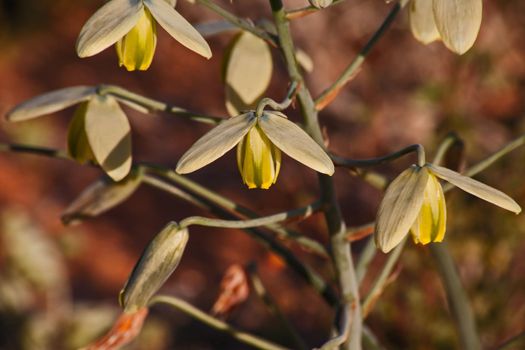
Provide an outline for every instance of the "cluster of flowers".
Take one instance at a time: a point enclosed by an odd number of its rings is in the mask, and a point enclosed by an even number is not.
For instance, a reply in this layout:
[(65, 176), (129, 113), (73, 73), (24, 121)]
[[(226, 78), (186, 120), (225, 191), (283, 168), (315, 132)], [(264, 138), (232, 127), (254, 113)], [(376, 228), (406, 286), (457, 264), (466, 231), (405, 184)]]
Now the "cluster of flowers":
[[(239, 113), (221, 123), (196, 142), (179, 160), (176, 171), (181, 174), (193, 172), (216, 160), (237, 145), (237, 163), (244, 183), (250, 188), (267, 189), (276, 182), (281, 164), (281, 151), (318, 172), (328, 175), (334, 174), (334, 165), (327, 152), (303, 130), (280, 112), (272, 111), (256, 112), (252, 110)], [(144, 108), (124, 98), (102, 93), (95, 87), (79, 86), (47, 93), (20, 104), (7, 114), (10, 121), (20, 121), (30, 119), (79, 104), (69, 128), (68, 147), (70, 156), (80, 162), (91, 162), (99, 165), (115, 181), (124, 180), (131, 170), (131, 141), (129, 121), (118, 103), (123, 103), (144, 113)], [(518, 213), (522, 210), (510, 197), (477, 181), (436, 165), (427, 164), (408, 168), (390, 185), (380, 206), (376, 222), (375, 237), (377, 246), (386, 253), (401, 242), (408, 233), (412, 232), (415, 242), (423, 244), (441, 241), (444, 237), (446, 216), (444, 195), (438, 177), (466, 191), (505, 209)], [(82, 57), (95, 55), (112, 45), (116, 45), (120, 65), (129, 70), (143, 70), (149, 67), (153, 59), (156, 43), (156, 23), (160, 24), (170, 35), (186, 47), (207, 58), (211, 57), (211, 50), (199, 32), (174, 9), (175, 0), (111, 0), (97, 11), (82, 28), (77, 44), (77, 53)], [(410, 11), (412, 29), (417, 38), (425, 42), (440, 39), (455, 52), (462, 53), (472, 45), (478, 32), (481, 19), (481, 0), (411, 0)], [(257, 52), (266, 52), (266, 46), (241, 36), (238, 41), (257, 46)]]

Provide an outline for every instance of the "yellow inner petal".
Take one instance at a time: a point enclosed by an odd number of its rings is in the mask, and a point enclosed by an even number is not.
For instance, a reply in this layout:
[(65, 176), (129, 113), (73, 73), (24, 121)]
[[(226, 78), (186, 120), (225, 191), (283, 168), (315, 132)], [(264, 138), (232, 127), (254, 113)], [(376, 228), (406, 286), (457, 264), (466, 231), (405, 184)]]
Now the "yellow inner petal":
[(128, 71), (141, 70), (147, 70), (151, 64), (155, 52), (156, 44), (156, 23), (148, 9), (145, 8), (142, 15), (135, 26), (120, 40), (116, 44), (116, 48), (119, 59), (119, 65), (125, 67)]
[(70, 156), (81, 164), (86, 162), (95, 160), (94, 156), (88, 141), (85, 129), (85, 118), (88, 106), (88, 102), (82, 102), (76, 110), (68, 128), (68, 152)]
[(427, 244), (431, 242), (441, 242), (444, 238), (446, 227), (446, 207), (444, 195), (441, 185), (438, 180), (433, 174), (429, 174), (428, 181), (424, 193), (424, 200), (420, 211), (417, 218), (412, 227), (412, 234), (415, 243)]
[(250, 189), (257, 188), (267, 189), (276, 181), (280, 169), (281, 159), (281, 153), (279, 149), (275, 147), (260, 128), (256, 125), (249, 131), (239, 144), (237, 150), (237, 162), (243, 181)]

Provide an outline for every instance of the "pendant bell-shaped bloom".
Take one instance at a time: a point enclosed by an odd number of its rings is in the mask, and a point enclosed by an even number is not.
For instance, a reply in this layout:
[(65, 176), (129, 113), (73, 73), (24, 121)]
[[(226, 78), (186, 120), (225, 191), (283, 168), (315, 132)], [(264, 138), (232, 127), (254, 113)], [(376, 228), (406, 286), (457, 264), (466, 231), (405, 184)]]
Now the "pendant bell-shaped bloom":
[(255, 126), (247, 133), (237, 146), (237, 157), (238, 167), (242, 177), (243, 181), (250, 189), (257, 188), (267, 189), (276, 182), (279, 173), (281, 162), (281, 151), (273, 144), (259, 127)]
[(135, 26), (121, 39), (116, 44), (116, 49), (119, 60), (119, 66), (123, 66), (129, 71), (141, 70), (142, 71), (147, 70), (151, 64), (155, 53), (157, 37), (156, 34), (156, 23), (149, 10), (145, 9), (142, 15)]
[(144, 108), (136, 104), (108, 94), (99, 95), (96, 87), (78, 86), (53, 91), (33, 98), (20, 104), (7, 113), (7, 119), (14, 122), (28, 120), (64, 109), (76, 104), (79, 105), (69, 126), (68, 135), (68, 152), (71, 157), (81, 163), (90, 161), (97, 164), (115, 181), (121, 181), (129, 172), (132, 164), (131, 145), (131, 130), (129, 122), (125, 114), (120, 107), (119, 102), (144, 113)]
[(155, 23), (157, 23), (176, 40), (184, 46), (206, 58), (210, 58), (212, 54), (209, 46), (199, 32), (174, 9), (175, 0), (110, 0), (95, 13), (84, 25), (79, 35), (76, 46), (77, 54), (81, 57), (89, 57), (97, 54), (116, 43), (120, 62), (127, 68), (143, 69), (151, 63), (155, 47)]
[(427, 244), (431, 242), (441, 242), (444, 238), (446, 227), (446, 205), (442, 187), (437, 178), (430, 172), (423, 195), (423, 202), (418, 215), (411, 229), (412, 236), (415, 243)]
[(400, 174), (389, 186), (380, 205), (376, 220), (375, 233), (375, 241), (378, 248), (387, 253), (399, 244), (411, 229), (415, 243), (427, 244), (431, 242), (439, 242), (443, 240), (446, 226), (446, 212), (445, 201), (442, 188), (437, 178), (445, 180), (467, 192), (493, 204), (517, 214), (521, 213), (521, 207), (511, 198), (502, 192), (470, 178), (445, 168), (428, 163), (422, 167), (414, 165)]
[(250, 188), (269, 188), (276, 180), (279, 172), (281, 160), (281, 151), (307, 166), (319, 172), (329, 175), (334, 174), (334, 166), (332, 161), (323, 149), (303, 130), (280, 113), (272, 111), (266, 111), (258, 118), (254, 111), (231, 118), (223, 122), (209, 132), (200, 139), (182, 156), (177, 165), (176, 171), (180, 174), (190, 173), (203, 167), (219, 158), (238, 144), (238, 165), (244, 182)]

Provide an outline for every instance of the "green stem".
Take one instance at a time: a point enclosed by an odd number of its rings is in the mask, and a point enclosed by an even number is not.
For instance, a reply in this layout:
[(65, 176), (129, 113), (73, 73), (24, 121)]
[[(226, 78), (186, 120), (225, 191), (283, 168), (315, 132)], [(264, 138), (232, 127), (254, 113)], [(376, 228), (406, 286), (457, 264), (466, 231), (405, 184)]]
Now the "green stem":
[(270, 106), (269, 107), (276, 111), (282, 111), (289, 107), (293, 101), (293, 97), (298, 86), (297, 82), (292, 82), (285, 98), (282, 102), (279, 103), (270, 98), (265, 98), (261, 99), (257, 105), (256, 110), (256, 116), (259, 117), (261, 116), (266, 106)]
[[(248, 218), (259, 218), (259, 214), (229, 199), (218, 194), (187, 178), (172, 171), (158, 167), (148, 166), (147, 169), (151, 172), (172, 181), (176, 184), (216, 205), (231, 212), (234, 212)], [(280, 239), (293, 241), (306, 251), (314, 253), (324, 258), (328, 257), (327, 251), (320, 243), (301, 234), (295, 231), (276, 224), (265, 225), (270, 230), (276, 234)]]
[(0, 151), (5, 152), (20, 153), (31, 154), (53, 158), (62, 159), (72, 160), (66, 151), (59, 150), (42, 147), (36, 146), (32, 146), (17, 144), (0, 144)]
[(338, 156), (332, 154), (331, 157), (335, 164), (335, 165), (350, 168), (362, 168), (371, 167), (383, 164), (390, 161), (397, 159), (407, 154), (416, 152), (418, 159), (418, 165), (422, 167), (425, 163), (425, 154), (424, 147), (419, 144), (415, 144), (406, 147), (400, 150), (387, 155), (381, 157), (359, 160), (349, 159)]
[[(299, 8), (288, 10), (286, 12), (286, 17), (289, 21), (290, 20), (306, 16), (317, 12), (324, 9), (315, 8), (317, 7), (311, 5)], [(346, 0), (334, 0), (331, 5), (325, 8), (326, 9), (338, 4), (342, 4), (341, 3)]]
[[(314, 287), (329, 305), (335, 305), (337, 300), (331, 287), (314, 271), (303, 263), (287, 248), (267, 234), (259, 229), (245, 229), (246, 232), (251, 235), (274, 253), (281, 257), (287, 264), (288, 266), (302, 277), (313, 287)], [(156, 166), (151, 165), (146, 167), (148, 171), (171, 180), (172, 180), (187, 190), (223, 208), (240, 213), (247, 216), (258, 216), (248, 209), (241, 206), (236, 203), (213, 192), (183, 176), (179, 175), (172, 171)], [(223, 217), (228, 213), (220, 212)], [(274, 229), (278, 229), (278, 226), (270, 226)]]
[(439, 244), (430, 244), (430, 251), (437, 264), (438, 271), (445, 288), (450, 309), (453, 317), (457, 324), (457, 328), (463, 349), (468, 350), (480, 350), (481, 346), (476, 327), (475, 319), (467, 296), (460, 279), (453, 260), (447, 248), (446, 241)]
[(366, 297), (364, 301), (362, 306), (364, 317), (366, 317), (370, 312), (373, 305), (383, 291), (388, 280), (388, 278), (391, 274), (398, 260), (406, 242), (406, 237), (389, 255), (387, 260), (380, 273)]
[[(350, 245), (345, 238), (346, 228), (336, 196), (334, 184), (330, 176), (320, 174), (319, 179), (321, 195), (324, 206), (324, 213), (331, 240), (333, 257), (335, 264), (342, 297), (342, 308), (352, 309), (350, 341), (346, 343), (346, 347), (355, 350), (361, 349), (361, 331), (362, 325), (358, 286), (352, 259)], [(282, 52), (291, 81), (297, 82), (299, 86), (297, 96), (305, 124), (305, 129), (319, 145), (323, 146), (324, 142), (314, 102), (309, 91), (305, 86), (303, 78), (295, 58), (295, 49), (284, 7), (281, 0), (270, 0), (273, 15), (281, 45)]]
[(254, 25), (253, 22), (240, 18), (228, 11), (218, 5), (210, 0), (196, 0), (196, 4), (197, 3), (206, 7), (220, 16), (232, 24), (240, 28), (253, 34), (266, 41), (275, 47), (278, 47), (278, 38), (277, 38), (264, 30)]
[(285, 316), (277, 304), (272, 297), (268, 292), (265, 287), (260, 277), (257, 272), (256, 264), (251, 264), (246, 269), (249, 275), (254, 291), (263, 302), (269, 310), (274, 316), (278, 318), (283, 327), (290, 336), (294, 343), (297, 349), (300, 349), (304, 350), (308, 348), (304, 341), (301, 337), (297, 331)]
[(178, 310), (203, 323), (217, 330), (227, 333), (231, 336), (239, 341), (258, 349), (267, 350), (282, 350), (287, 349), (282, 346), (248, 333), (240, 331), (224, 322), (196, 308), (190, 304), (180, 299), (174, 297), (158, 295), (152, 298), (149, 305), (160, 304), (165, 304), (173, 307)]
[(186, 228), (193, 225), (220, 228), (251, 228), (269, 225), (282, 222), (288, 219), (298, 217), (307, 218), (320, 209), (320, 202), (316, 202), (305, 207), (299, 208), (284, 212), (268, 216), (245, 220), (226, 220), (195, 216), (186, 218), (179, 222), (179, 226), (182, 228)]
[(389, 28), (392, 23), (397, 16), (404, 4), (397, 2), (393, 7), (381, 25), (361, 50), (356, 57), (347, 67), (336, 81), (329, 87), (323, 91), (319, 97), (315, 100), (315, 104), (317, 105), (321, 104), (327, 100), (332, 100), (334, 96), (345, 84), (349, 82), (364, 62), (367, 56), (372, 49)]
[(112, 85), (101, 85), (97, 87), (97, 93), (100, 95), (111, 95), (118, 99), (126, 101), (140, 106), (151, 112), (154, 111), (165, 112), (192, 120), (209, 124), (217, 124), (224, 120), (224, 118), (195, 113), (182, 108), (171, 105), (167, 103), (155, 100), (129, 91), (120, 87)]
[(357, 265), (356, 269), (356, 273), (359, 284), (363, 281), (369, 266), (376, 254), (377, 250), (373, 237), (367, 243), (365, 247), (361, 252)]

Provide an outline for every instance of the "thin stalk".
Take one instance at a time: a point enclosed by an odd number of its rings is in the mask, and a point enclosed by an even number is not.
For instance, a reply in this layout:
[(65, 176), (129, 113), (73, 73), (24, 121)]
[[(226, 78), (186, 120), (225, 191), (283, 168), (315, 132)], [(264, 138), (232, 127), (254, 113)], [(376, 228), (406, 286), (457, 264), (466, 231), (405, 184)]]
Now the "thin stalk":
[[(317, 12), (323, 10), (323, 9), (316, 8), (315, 6), (309, 5), (311, 6), (307, 6), (299, 8), (288, 10), (286, 12), (286, 18), (289, 20), (300, 18)], [(346, 0), (334, 0), (331, 5), (325, 8), (326, 9), (341, 3)]]
[(258, 218), (245, 220), (226, 220), (195, 216), (186, 218), (180, 221), (179, 226), (182, 228), (186, 228), (190, 226), (202, 226), (220, 228), (251, 228), (269, 225), (279, 223), (291, 218), (301, 217), (302, 218), (307, 218), (317, 211), (318, 211), (321, 205), (319, 201), (307, 206), (276, 214)]
[(286, 317), (265, 287), (263, 282), (257, 272), (255, 264), (251, 264), (246, 270), (247, 270), (249, 276), (254, 290), (257, 295), (263, 302), (271, 313), (279, 320), (283, 327), (290, 336), (294, 343), (297, 349), (301, 349), (303, 350), (308, 349), (306, 344), (295, 328)]
[(199, 122), (210, 124), (217, 124), (224, 120), (224, 118), (197, 113), (156, 100), (137, 94), (120, 87), (112, 85), (99, 85), (96, 92), (100, 95), (111, 95), (118, 99), (126, 101), (140, 106), (151, 112), (156, 111), (161, 112), (165, 112)]
[[(274, 253), (282, 258), (290, 268), (303, 278), (313, 287), (314, 287), (329, 305), (335, 305), (337, 302), (334, 292), (324, 279), (308, 266), (302, 262), (286, 247), (264, 232), (259, 229), (245, 229), (245, 231)], [(247, 216), (252, 215), (256, 216), (256, 214), (234, 202), (172, 171), (158, 166), (151, 165), (146, 167), (148, 171), (172, 180), (189, 191), (225, 209), (240, 213)], [(277, 230), (277, 226), (271, 228)]]
[(276, 111), (282, 111), (288, 108), (291, 104), (298, 85), (297, 82), (292, 82), (284, 100), (279, 103), (270, 98), (265, 98), (261, 99), (257, 105), (256, 110), (256, 116), (259, 117), (261, 116), (265, 108), (268, 106)]
[[(509, 143), (493, 154), (469, 168), (463, 173), (465, 176), (472, 177), (476, 175), (484, 170), (489, 167), (504, 156), (512, 151), (525, 144), (525, 135), (522, 135)], [(443, 188), (444, 192), (447, 192), (455, 187), (448, 182)]]
[(49, 157), (51, 158), (72, 160), (66, 151), (48, 148), (37, 146), (33, 146), (17, 144), (6, 144), (2, 143), (0, 146), (0, 152), (4, 152), (21, 153), (30, 154)]
[(218, 5), (214, 2), (210, 0), (196, 0), (196, 3), (206, 7), (220, 16), (232, 24), (240, 28), (253, 34), (266, 41), (274, 47), (278, 47), (278, 38), (277, 38), (264, 30), (254, 25), (251, 21), (240, 18)]
[(447, 153), (456, 143), (461, 142), (459, 138), (455, 133), (451, 133), (441, 142), (439, 146), (433, 159), (432, 164), (437, 165), (441, 165), (441, 164)]
[(388, 278), (391, 274), (398, 260), (406, 242), (406, 237), (389, 255), (385, 264), (379, 275), (375, 281), (372, 287), (368, 293), (362, 305), (363, 313), (363, 317), (366, 317), (370, 312), (374, 303), (375, 303), (380, 295), (383, 291), (388, 280)]
[(334, 99), (343, 86), (347, 84), (355, 75), (364, 62), (368, 54), (386, 32), (404, 5), (403, 1), (402, 3), (398, 2), (393, 7), (381, 25), (361, 50), (356, 57), (347, 67), (333, 84), (323, 91), (320, 96), (316, 98), (315, 103), (318, 110), (322, 109)]
[(257, 349), (266, 350), (283, 350), (287, 348), (246, 332), (240, 331), (226, 323), (198, 309), (185, 301), (182, 300), (175, 297), (159, 295), (152, 298), (149, 305), (160, 304), (165, 304), (170, 306), (207, 325), (215, 329), (226, 333), (241, 342)]
[(386, 163), (399, 158), (407, 154), (416, 153), (418, 158), (418, 165), (422, 167), (425, 163), (425, 154), (424, 147), (419, 144), (415, 144), (406, 147), (400, 150), (384, 156), (375, 158), (365, 159), (360, 160), (354, 159), (349, 159), (338, 156), (332, 154), (331, 157), (334, 162), (336, 166), (340, 166), (350, 168), (362, 168), (371, 167)]
[(458, 334), (462, 345), (461, 349), (470, 350), (477, 350), (481, 349), (481, 345), (477, 331), (475, 320), (468, 298), (464, 289), (452, 258), (447, 248), (446, 242), (442, 242), (441, 244), (430, 244), (430, 251), (435, 260), (442, 282), (444, 285), (448, 301), (453, 318), (456, 321)]
[[(159, 167), (154, 167), (148, 166), (149, 171), (172, 181), (178, 185), (203, 198), (210, 202), (215, 204), (231, 212), (234, 212), (248, 218), (259, 218), (259, 214), (241, 205), (206, 188), (190, 179), (176, 173), (171, 170), (163, 169)], [(326, 249), (318, 242), (295, 231), (281, 226), (277, 224), (271, 224), (264, 227), (275, 233), (280, 239), (293, 241), (303, 249), (308, 252), (314, 253), (325, 258), (329, 256)]]
[[(319, 174), (319, 180), (321, 195), (324, 206), (324, 213), (332, 244), (332, 252), (342, 297), (342, 308), (352, 309), (350, 341), (346, 343), (345, 347), (355, 350), (361, 349), (361, 331), (362, 325), (358, 286), (353, 263), (350, 244), (345, 239), (346, 228), (337, 199), (333, 182), (330, 176)], [(273, 15), (278, 35), (280, 39), (282, 52), (291, 81), (297, 82), (299, 86), (297, 96), (305, 125), (305, 129), (319, 145), (323, 146), (324, 142), (314, 102), (309, 91), (305, 86), (303, 78), (295, 58), (295, 49), (284, 7), (281, 0), (270, 0)]]
[(365, 247), (362, 251), (358, 261), (356, 269), (356, 273), (359, 284), (363, 281), (365, 275), (371, 262), (374, 258), (376, 254), (377, 250), (373, 237), (367, 243)]

